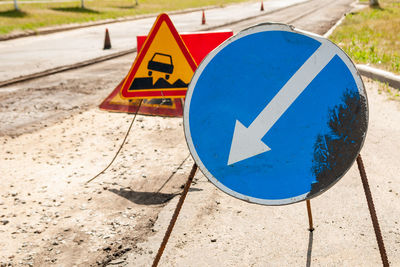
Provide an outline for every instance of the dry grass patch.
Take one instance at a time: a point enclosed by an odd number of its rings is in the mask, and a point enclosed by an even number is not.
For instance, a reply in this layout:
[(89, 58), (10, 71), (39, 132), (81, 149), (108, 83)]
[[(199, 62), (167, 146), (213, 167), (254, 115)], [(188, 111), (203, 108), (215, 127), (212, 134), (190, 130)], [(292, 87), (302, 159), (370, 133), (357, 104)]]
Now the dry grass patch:
[[(85, 0), (85, 9), (80, 8), (80, 1), (70, 2), (52, 2), (48, 0), (48, 3), (26, 3), (22, 0), (18, 0), (19, 7), (21, 11), (15, 11), (12, 4), (0, 4), (0, 35), (8, 34), (15, 31), (34, 30), (43, 27), (74, 23), (78, 23), (123, 17), (127, 17), (144, 14), (155, 13), (214, 5), (218, 5), (222, 6), (227, 4), (247, 1), (245, 0), (138, 0), (139, 5), (136, 5), (136, 0)], [(1, 2), (6, 0), (0, 0)]]
[(367, 7), (359, 12), (347, 15), (345, 21), (333, 33), (330, 38), (347, 52), (352, 59), (358, 63), (370, 64), (376, 67), (388, 70), (395, 73), (400, 74), (400, 1), (396, 0), (380, 0), (380, 8), (371, 8)]
[(384, 83), (377, 81), (379, 84), (378, 93), (380, 94), (385, 93), (388, 97), (388, 99), (400, 102), (400, 91), (396, 89), (391, 87), (386, 83)]

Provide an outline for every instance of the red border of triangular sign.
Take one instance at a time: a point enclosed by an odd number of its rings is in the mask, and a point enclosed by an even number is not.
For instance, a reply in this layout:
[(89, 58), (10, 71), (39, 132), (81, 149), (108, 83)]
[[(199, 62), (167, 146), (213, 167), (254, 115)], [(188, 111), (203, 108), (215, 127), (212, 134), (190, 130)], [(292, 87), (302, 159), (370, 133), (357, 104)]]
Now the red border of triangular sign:
[(135, 60), (130, 71), (129, 72), (122, 86), (121, 90), (121, 94), (122, 98), (131, 99), (154, 98), (162, 97), (163, 98), (176, 98), (185, 97), (186, 92), (188, 88), (184, 88), (173, 90), (164, 90), (158, 89), (142, 91), (133, 91), (129, 89), (134, 79), (135, 75), (145, 56), (159, 29), (163, 22), (165, 22), (172, 34), (182, 52), (191, 68), (193, 72), (197, 69), (197, 65), (191, 55), (185, 44), (167, 14), (163, 13), (158, 16), (156, 21), (151, 30), (141, 50)]

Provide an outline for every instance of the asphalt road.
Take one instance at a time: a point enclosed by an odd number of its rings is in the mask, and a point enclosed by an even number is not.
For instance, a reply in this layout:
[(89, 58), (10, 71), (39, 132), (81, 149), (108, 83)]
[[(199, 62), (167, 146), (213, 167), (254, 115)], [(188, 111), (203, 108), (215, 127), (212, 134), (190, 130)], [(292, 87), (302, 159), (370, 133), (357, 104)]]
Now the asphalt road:
[[(109, 24), (61, 32), (48, 35), (35, 36), (0, 42), (0, 63), (0, 81), (11, 79), (20, 76), (42, 71), (91, 59), (97, 57), (104, 56), (136, 47), (136, 36), (147, 34), (155, 20), (155, 16), (143, 19)], [(207, 25), (201, 25), (201, 11), (182, 14), (171, 15), (171, 19), (179, 32), (192, 31), (199, 31), (234, 21), (251, 17), (262, 15), (259, 3), (254, 2), (211, 9), (206, 11)], [(265, 13), (304, 1), (306, 0), (286, 0), (284, 1), (272, 0), (265, 3)], [(103, 50), (105, 28), (109, 29), (113, 48), (110, 50)]]

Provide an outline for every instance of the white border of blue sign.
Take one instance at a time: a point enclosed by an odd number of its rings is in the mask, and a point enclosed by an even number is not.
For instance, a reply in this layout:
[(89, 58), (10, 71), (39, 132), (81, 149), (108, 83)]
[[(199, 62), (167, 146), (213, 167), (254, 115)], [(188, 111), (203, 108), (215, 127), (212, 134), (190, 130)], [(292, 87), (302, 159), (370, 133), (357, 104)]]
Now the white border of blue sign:
[[(190, 151), (197, 165), (204, 175), (216, 186), (225, 193), (242, 200), (252, 203), (267, 205), (286, 205), (308, 199), (307, 197), (308, 193), (303, 194), (295, 197), (275, 200), (261, 199), (247, 196), (234, 191), (225, 186), (216, 179), (208, 170), (199, 157), (194, 146), (190, 131), (189, 116), (190, 104), (194, 89), (200, 76), (211, 60), (223, 49), (228, 45), (236, 40), (251, 34), (268, 31), (283, 31), (299, 33), (314, 39), (322, 44), (328, 44), (342, 60), (349, 69), (357, 85), (360, 95), (364, 96), (367, 99), (364, 86), (359, 73), (354, 64), (344, 51), (327, 39), (321, 36), (308, 32), (296, 29), (293, 27), (285, 24), (275, 23), (264, 23), (253, 26), (242, 31), (227, 40), (207, 55), (196, 70), (188, 87), (188, 88), (185, 100), (184, 113), (184, 128), (186, 140)], [(333, 186), (336, 183), (332, 183), (329, 187)], [(366, 114), (368, 122), (368, 111)], [(355, 162), (355, 158), (350, 166)], [(347, 169), (342, 176), (349, 170)], [(340, 180), (340, 176), (336, 181)]]

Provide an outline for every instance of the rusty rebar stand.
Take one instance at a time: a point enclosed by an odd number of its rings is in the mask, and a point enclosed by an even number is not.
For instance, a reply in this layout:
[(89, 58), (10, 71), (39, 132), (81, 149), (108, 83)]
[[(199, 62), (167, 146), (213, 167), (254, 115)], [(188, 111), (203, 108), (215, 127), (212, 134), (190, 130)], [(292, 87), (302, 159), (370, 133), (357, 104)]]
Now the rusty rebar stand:
[(309, 228), (307, 229), (311, 232), (314, 231), (313, 222), (313, 220), (312, 213), (310, 200), (306, 200), (307, 209), (309, 224)]
[(153, 262), (152, 266), (154, 267), (158, 266), (158, 264), (160, 260), (167, 243), (172, 231), (177, 219), (189, 189), (195, 175), (197, 169), (197, 165), (195, 162), (190, 173), (187, 181), (185, 185), (184, 189), (178, 202), (175, 210), (161, 244), (157, 254)]
[(384, 267), (389, 267), (389, 263), (385, 248), (384, 243), (381, 232), (373, 200), (366, 173), (362, 159), (360, 153), (357, 158), (357, 163), (361, 178), (366, 198), (371, 218), (375, 234), (381, 257), (382, 263)]

